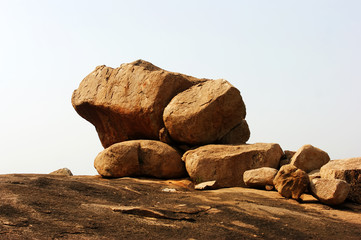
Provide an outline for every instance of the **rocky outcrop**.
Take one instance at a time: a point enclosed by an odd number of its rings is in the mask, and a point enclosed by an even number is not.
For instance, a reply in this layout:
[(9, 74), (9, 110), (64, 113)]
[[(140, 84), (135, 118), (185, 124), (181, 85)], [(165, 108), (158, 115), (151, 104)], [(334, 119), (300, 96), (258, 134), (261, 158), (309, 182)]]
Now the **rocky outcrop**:
[(166, 144), (159, 141), (149, 140), (133, 140), (115, 144), (99, 153), (94, 162), (94, 165), (100, 175), (104, 177), (144, 176), (149, 176), (159, 178), (177, 178), (187, 176), (184, 165), (181, 159), (181, 156), (177, 150)]
[(273, 168), (265, 167), (261, 167), (263, 168), (259, 168), (245, 171), (243, 175), (243, 179), (246, 186), (255, 187), (264, 187), (268, 185), (273, 187), (273, 181), (278, 171), (277, 169)]
[(323, 203), (329, 205), (338, 205), (344, 202), (349, 194), (350, 188), (349, 184), (345, 181), (337, 179), (331, 179), (315, 178), (311, 180), (310, 185), (310, 189), (312, 194)]
[[(249, 137), (249, 132), (247, 122), (242, 122), (246, 115), (246, 109), (239, 91), (228, 82), (222, 79), (217, 80), (211, 80), (200, 83), (180, 93), (172, 99), (165, 109), (163, 116), (164, 123), (172, 139), (178, 142), (193, 145), (203, 145), (217, 142), (223, 138), (223, 143), (228, 143), (232, 144), (239, 143), (245, 143)], [(229, 136), (224, 135), (229, 134)]]
[(162, 118), (164, 109), (174, 96), (195, 84), (204, 81), (199, 79), (181, 74), (167, 71), (159, 68), (148, 62), (141, 60), (130, 63), (123, 64), (118, 68), (112, 68), (104, 66), (99, 66), (82, 81), (77, 90), (75, 90), (72, 96), (72, 104), (78, 114), (93, 124), (97, 131), (102, 144), (104, 148), (108, 147), (112, 144), (128, 140), (141, 139), (158, 139), (159, 131), (164, 125)]
[(321, 178), (330, 179), (338, 179), (343, 180), (350, 184), (350, 192), (348, 196), (349, 199), (356, 202), (361, 203), (361, 157), (357, 158), (353, 158), (338, 160), (333, 160), (328, 163), (321, 168), (320, 171)]
[(283, 153), (281, 148), (278, 144), (268, 143), (255, 143), (257, 144), (243, 145), (206, 145), (186, 152), (182, 158), (185, 163), (188, 174), (195, 182), (215, 181), (219, 187), (223, 187), (244, 186), (243, 177), (243, 173), (247, 170), (263, 167), (277, 168), (280, 159)]
[[(344, 207), (339, 209), (327, 208), (319, 204), (301, 204), (283, 199), (274, 191), (264, 191), (248, 188), (237, 188), (206, 191), (195, 191), (187, 187), (191, 182), (187, 180), (171, 181), (139, 178), (104, 179), (97, 176), (65, 176), (42, 174), (19, 174), (15, 175), (0, 175), (0, 240), (35, 239), (84, 239), (88, 240), (115, 239), (262, 239), (359, 239), (361, 232), (360, 206), (348, 201)], [(169, 188), (173, 191), (163, 191)]]
[(291, 164), (286, 165), (282, 166), (275, 177), (273, 182), (276, 189), (281, 195), (287, 198), (299, 199), (299, 198), (303, 192), (304, 193), (308, 187), (309, 181), (309, 179), (307, 173)]
[(306, 172), (311, 172), (312, 170), (319, 169), (330, 160), (330, 158), (328, 154), (324, 151), (311, 145), (304, 145), (295, 153), (291, 159), (291, 164), (295, 166), (300, 169), (304, 170)]

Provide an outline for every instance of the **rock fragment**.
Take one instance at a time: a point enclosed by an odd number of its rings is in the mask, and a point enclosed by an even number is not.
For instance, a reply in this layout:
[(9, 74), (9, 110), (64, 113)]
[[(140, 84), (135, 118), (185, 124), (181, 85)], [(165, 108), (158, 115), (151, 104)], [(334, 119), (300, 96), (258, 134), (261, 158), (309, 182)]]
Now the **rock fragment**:
[(357, 203), (361, 203), (361, 157), (356, 158), (352, 158), (339, 160), (333, 160), (328, 163), (321, 168), (320, 171), (321, 178), (330, 179), (338, 179), (343, 180), (350, 184), (350, 192), (347, 198)]
[(281, 167), (273, 181), (275, 187), (278, 192), (283, 196), (287, 198), (299, 199), (299, 198), (303, 192), (304, 193), (308, 186), (309, 182), (308, 176), (306, 172), (294, 166), (294, 165), (289, 164)]
[(295, 166), (300, 169), (304, 170), (306, 172), (311, 172), (312, 170), (319, 169), (330, 160), (330, 158), (328, 154), (324, 151), (311, 145), (304, 145), (295, 153), (291, 159), (291, 164)]
[(62, 175), (69, 176), (73, 176), (73, 175), (70, 169), (66, 168), (63, 168), (59, 169), (48, 174), (57, 175)]
[(273, 185), (273, 181), (278, 171), (277, 169), (273, 168), (266, 167), (262, 167), (262, 168), (253, 169), (245, 171), (243, 177), (244, 182), (246, 186), (255, 187), (264, 187), (268, 185)]
[(315, 178), (311, 180), (310, 185), (310, 189), (312, 194), (323, 203), (329, 205), (338, 205), (344, 202), (349, 194), (350, 188), (349, 184), (345, 181), (337, 179), (331, 179)]

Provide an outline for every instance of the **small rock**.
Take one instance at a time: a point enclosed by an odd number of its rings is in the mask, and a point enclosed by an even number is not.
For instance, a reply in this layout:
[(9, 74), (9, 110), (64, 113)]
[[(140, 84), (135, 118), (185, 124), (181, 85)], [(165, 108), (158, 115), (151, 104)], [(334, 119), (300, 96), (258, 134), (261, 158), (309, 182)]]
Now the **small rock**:
[(323, 203), (329, 205), (338, 205), (344, 202), (348, 195), (350, 190), (350, 188), (349, 184), (345, 181), (337, 179), (333, 179), (313, 178), (310, 183), (310, 187), (311, 193)]
[(267, 185), (273, 185), (273, 180), (276, 175), (278, 171), (277, 169), (273, 168), (266, 167), (262, 167), (262, 168), (253, 169), (245, 171), (243, 177), (243, 179), (246, 185), (252, 187), (264, 187)]
[(206, 181), (208, 182), (203, 182), (196, 185), (195, 186), (194, 188), (197, 190), (207, 190), (216, 189), (216, 181)]
[(176, 192), (176, 189), (172, 188), (165, 188), (161, 190), (163, 191), (161, 192)]
[(330, 158), (328, 154), (322, 150), (311, 145), (304, 145), (295, 153), (291, 159), (291, 164), (302, 170), (306, 172), (311, 172), (312, 170), (319, 169), (330, 160)]
[(270, 191), (274, 189), (274, 186), (272, 185), (266, 185), (265, 188), (265, 190)]
[(339, 160), (333, 160), (323, 166), (320, 170), (320, 174), (322, 178), (331, 179), (338, 179), (343, 180), (350, 184), (350, 192), (347, 198), (357, 203), (361, 203), (361, 157), (356, 158), (352, 158)]
[(62, 175), (69, 176), (73, 176), (72, 171), (67, 168), (63, 168), (59, 169), (48, 174), (57, 175)]
[(289, 164), (281, 167), (281, 169), (280, 169), (275, 177), (273, 182), (276, 189), (281, 195), (287, 198), (290, 198), (297, 199), (302, 195), (300, 194), (304, 193), (308, 186), (309, 182), (309, 181), (307, 173), (291, 164)]

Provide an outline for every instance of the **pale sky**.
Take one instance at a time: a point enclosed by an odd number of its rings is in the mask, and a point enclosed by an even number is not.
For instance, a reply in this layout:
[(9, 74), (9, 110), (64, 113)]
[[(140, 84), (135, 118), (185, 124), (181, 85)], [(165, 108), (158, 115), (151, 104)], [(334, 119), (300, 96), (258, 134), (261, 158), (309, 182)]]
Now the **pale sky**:
[(284, 150), (296, 150), (305, 144), (311, 144), (328, 152), (332, 159), (361, 157), (361, 1), (343, 0), (304, 1), (234, 0), (213, 1), (207, 0), (180, 0), (79, 1), (57, 0), (49, 1), (22, 0), (0, 0), (0, 100), (2, 104), (0, 119), (0, 173), (47, 173), (66, 166), (75, 174), (96, 174), (93, 164), (94, 157), (103, 149), (93, 126), (77, 114), (71, 104), (71, 95), (83, 78), (99, 65), (117, 67), (121, 64), (139, 59), (147, 60), (164, 69), (204, 78), (224, 78), (240, 90), (247, 108), (247, 119), (251, 132), (249, 143), (262, 142), (278, 142)]

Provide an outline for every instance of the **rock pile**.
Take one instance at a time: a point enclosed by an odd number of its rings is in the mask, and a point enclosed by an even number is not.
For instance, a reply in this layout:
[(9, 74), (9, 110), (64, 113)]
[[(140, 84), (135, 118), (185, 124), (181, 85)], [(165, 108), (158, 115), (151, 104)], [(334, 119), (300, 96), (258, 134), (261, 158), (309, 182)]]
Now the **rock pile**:
[[(134, 62), (123, 64), (116, 69), (100, 65), (84, 79), (72, 96), (72, 104), (78, 114), (93, 124), (105, 149), (99, 153), (94, 162), (95, 167), (101, 176), (110, 178), (129, 176), (145, 176), (159, 178), (177, 178), (189, 176), (196, 183), (204, 183), (197, 186), (198, 189), (209, 189), (240, 186), (261, 187), (269, 190), (275, 187), (278, 192), (285, 197), (298, 199), (305, 191), (309, 191), (322, 202), (329, 204), (339, 204), (348, 198), (361, 203), (360, 189), (361, 177), (361, 158), (349, 160), (340, 167), (331, 161), (327, 153), (310, 145), (303, 146), (297, 152), (285, 151), (276, 143), (264, 143), (246, 144), (250, 136), (250, 132), (246, 119), (246, 108), (239, 90), (223, 79), (214, 80), (197, 78), (164, 70), (144, 60), (138, 60)], [(322, 168), (319, 174), (314, 175), (314, 171)]]

